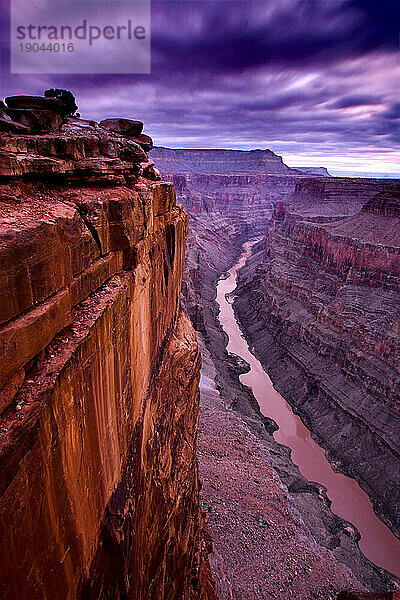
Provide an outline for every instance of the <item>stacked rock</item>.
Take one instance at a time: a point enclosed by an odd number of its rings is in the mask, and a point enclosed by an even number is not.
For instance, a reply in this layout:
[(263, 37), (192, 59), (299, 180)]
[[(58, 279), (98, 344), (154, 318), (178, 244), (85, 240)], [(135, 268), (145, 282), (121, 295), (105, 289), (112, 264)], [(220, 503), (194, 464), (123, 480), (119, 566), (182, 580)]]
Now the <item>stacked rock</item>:
[(65, 105), (59, 98), (50, 98), (39, 96), (10, 96), (5, 99), (6, 104), (2, 103), (0, 107), (0, 130), (13, 132), (38, 133), (45, 133), (56, 130), (61, 124), (65, 115)]
[[(140, 121), (123, 118), (108, 118), (99, 122), (100, 126), (104, 128), (117, 133), (132, 140), (142, 147), (145, 152), (150, 152), (153, 148), (153, 142), (151, 137), (142, 133), (143, 129), (143, 123)], [(140, 163), (143, 169), (143, 176), (152, 180), (161, 180), (161, 173), (154, 167), (154, 160), (149, 160), (144, 163)]]
[(123, 118), (109, 118), (98, 123), (72, 116), (67, 104), (60, 98), (42, 96), (10, 96), (5, 99), (5, 103), (0, 101), (0, 176), (27, 176), (32, 173), (39, 173), (43, 176), (61, 177), (65, 180), (74, 180), (84, 177), (89, 181), (103, 182), (117, 181), (134, 182), (140, 176), (153, 181), (161, 181), (161, 174), (147, 154), (153, 147), (153, 142), (151, 137), (142, 133), (144, 124), (140, 121)]

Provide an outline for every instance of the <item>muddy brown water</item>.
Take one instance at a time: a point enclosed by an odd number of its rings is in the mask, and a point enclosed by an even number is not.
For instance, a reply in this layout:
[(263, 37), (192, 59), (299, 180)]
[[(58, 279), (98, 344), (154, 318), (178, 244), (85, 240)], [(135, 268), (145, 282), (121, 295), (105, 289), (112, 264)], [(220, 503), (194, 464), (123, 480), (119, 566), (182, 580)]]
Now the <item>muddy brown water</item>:
[(369, 497), (361, 488), (356, 480), (334, 471), (322, 448), (312, 438), (309, 431), (282, 396), (275, 390), (269, 377), (258, 360), (252, 353), (235, 318), (233, 308), (226, 296), (232, 293), (236, 287), (237, 272), (242, 268), (250, 255), (252, 247), (260, 238), (246, 242), (243, 246), (243, 252), (238, 261), (228, 272), (228, 278), (218, 280), (217, 299), (220, 309), (219, 320), (229, 339), (227, 351), (244, 359), (250, 366), (249, 372), (240, 376), (241, 382), (251, 388), (264, 416), (272, 418), (280, 428), (273, 434), (276, 441), (290, 448), (292, 461), (298, 466), (302, 474), (307, 480), (322, 484), (326, 487), (328, 496), (332, 503), (331, 511), (356, 527), (361, 535), (359, 546), (364, 555), (373, 563), (400, 577), (400, 542), (383, 522), (375, 514)]

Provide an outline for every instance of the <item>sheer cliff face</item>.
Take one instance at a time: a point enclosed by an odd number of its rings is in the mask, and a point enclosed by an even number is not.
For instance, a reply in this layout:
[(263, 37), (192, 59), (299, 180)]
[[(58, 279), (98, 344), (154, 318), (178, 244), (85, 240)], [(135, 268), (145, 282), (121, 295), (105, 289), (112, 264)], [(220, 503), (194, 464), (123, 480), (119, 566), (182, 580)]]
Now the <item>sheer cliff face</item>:
[[(278, 204), (266, 234), (263, 247), (244, 270), (240, 278), (236, 309), (257, 352), (267, 366), (273, 382), (310, 425), (314, 434), (348, 473), (356, 477), (369, 494), (377, 510), (395, 530), (399, 532), (398, 511), (399, 450), (396, 433), (400, 424), (400, 366), (399, 345), (400, 316), (400, 191), (398, 183), (376, 182), (375, 194), (370, 195), (375, 182), (362, 182), (359, 188), (361, 198), (355, 195), (355, 182), (340, 180), (336, 186), (334, 178), (323, 181), (327, 194), (319, 201), (322, 182), (300, 182), (288, 205)], [(362, 210), (355, 210), (362, 200)]]
[(202, 518), (198, 502), (199, 487), (195, 449), (198, 415), (198, 386), (200, 358), (192, 326), (180, 308), (179, 298), (187, 232), (187, 215), (176, 201), (173, 185), (143, 178), (142, 174), (158, 179), (140, 145), (126, 137), (85, 121), (69, 119), (56, 132), (45, 135), (0, 134), (0, 256), (0, 390), (0, 534), (1, 540), (0, 595), (6, 599), (41, 598), (213, 598)]

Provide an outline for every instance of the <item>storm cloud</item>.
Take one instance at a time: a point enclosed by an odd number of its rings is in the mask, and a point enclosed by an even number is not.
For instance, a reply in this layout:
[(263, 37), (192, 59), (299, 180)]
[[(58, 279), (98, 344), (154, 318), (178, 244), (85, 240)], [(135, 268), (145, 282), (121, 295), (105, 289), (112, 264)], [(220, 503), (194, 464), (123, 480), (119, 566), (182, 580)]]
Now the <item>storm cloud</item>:
[[(270, 148), (283, 156), (289, 164), (322, 164), (334, 171), (395, 171), (399, 147), (399, 87), (398, 42), (399, 4), (388, 0), (216, 0), (152, 1), (152, 70), (150, 75), (32, 75), (16, 76), (9, 73), (7, 43), (2, 50), (2, 95), (21, 93), (41, 93), (48, 87), (67, 87), (76, 95), (82, 116), (95, 119), (111, 116), (124, 116), (141, 119), (157, 144), (178, 147)], [(8, 16), (3, 14), (3, 39), (7, 40)]]

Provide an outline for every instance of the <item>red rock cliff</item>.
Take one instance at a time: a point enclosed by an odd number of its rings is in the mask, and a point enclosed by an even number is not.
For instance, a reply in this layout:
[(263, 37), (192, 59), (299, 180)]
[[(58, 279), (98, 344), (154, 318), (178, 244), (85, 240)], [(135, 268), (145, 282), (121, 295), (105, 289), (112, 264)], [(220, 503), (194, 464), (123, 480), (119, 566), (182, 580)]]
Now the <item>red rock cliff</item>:
[(200, 358), (192, 326), (180, 308), (179, 297), (187, 232), (187, 215), (175, 199), (174, 185), (158, 181), (159, 175), (144, 151), (152, 141), (141, 133), (129, 135), (122, 121), (101, 124), (68, 118), (41, 134), (33, 135), (27, 126), (8, 125), (8, 116), (4, 117), (6, 133), (0, 133), (0, 296), (0, 466), (0, 596), (5, 599), (148, 598), (214, 598), (202, 518), (198, 501), (199, 484), (195, 448), (198, 418), (198, 386)]

